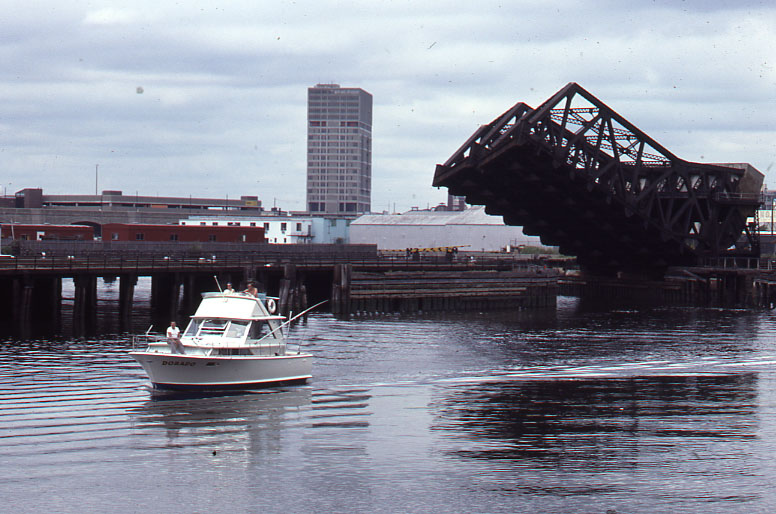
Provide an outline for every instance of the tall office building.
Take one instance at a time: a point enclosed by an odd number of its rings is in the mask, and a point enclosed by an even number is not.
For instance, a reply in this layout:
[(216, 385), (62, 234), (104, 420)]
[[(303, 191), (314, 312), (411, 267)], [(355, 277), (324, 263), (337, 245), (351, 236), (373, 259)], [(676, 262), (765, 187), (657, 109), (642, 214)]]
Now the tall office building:
[(339, 214), (352, 215), (369, 212), (371, 208), (372, 109), (372, 95), (359, 88), (343, 88), (336, 84), (319, 84), (308, 89), (307, 195), (307, 208), (311, 214)]

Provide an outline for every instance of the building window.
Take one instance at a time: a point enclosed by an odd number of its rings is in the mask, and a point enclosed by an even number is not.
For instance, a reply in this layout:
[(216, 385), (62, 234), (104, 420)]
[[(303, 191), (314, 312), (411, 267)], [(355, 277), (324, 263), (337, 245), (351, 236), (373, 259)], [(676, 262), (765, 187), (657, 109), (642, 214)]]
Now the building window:
[(256, 223), (254, 222), (250, 222), (250, 226), (253, 227), (257, 226), (256, 225)]
[(264, 223), (263, 226), (265, 231), (269, 231), (270, 227), (270, 224), (268, 223)]
[(281, 222), (281, 229), (280, 227), (281, 232), (286, 232), (287, 228), (287, 223), (283, 222), (282, 224)]
[(119, 240), (119, 234), (117, 233), (112, 233), (111, 236), (111, 240)]
[(200, 222), (200, 226), (206, 226), (206, 222)]
[(170, 234), (169, 240), (170, 239), (172, 241), (178, 241), (178, 234)]
[(217, 238), (215, 234), (210, 234), (208, 237), (208, 241), (211, 242), (216, 242)]
[(140, 241), (144, 240), (144, 233), (136, 233), (136, 240)]
[(302, 223), (296, 223), (296, 230), (297, 232), (301, 232), (302, 230)]

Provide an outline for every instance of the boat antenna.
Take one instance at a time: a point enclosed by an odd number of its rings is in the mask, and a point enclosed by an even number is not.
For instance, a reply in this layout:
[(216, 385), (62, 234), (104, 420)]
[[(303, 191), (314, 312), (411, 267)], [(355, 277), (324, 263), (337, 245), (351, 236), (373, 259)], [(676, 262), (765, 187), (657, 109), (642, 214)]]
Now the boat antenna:
[(213, 275), (213, 277), (217, 285), (218, 289), (220, 293), (224, 293), (223, 292), (217, 277), (216, 275)]
[(153, 327), (153, 323), (152, 326), (151, 324), (145, 334), (146, 335), (148, 335), (151, 331)]

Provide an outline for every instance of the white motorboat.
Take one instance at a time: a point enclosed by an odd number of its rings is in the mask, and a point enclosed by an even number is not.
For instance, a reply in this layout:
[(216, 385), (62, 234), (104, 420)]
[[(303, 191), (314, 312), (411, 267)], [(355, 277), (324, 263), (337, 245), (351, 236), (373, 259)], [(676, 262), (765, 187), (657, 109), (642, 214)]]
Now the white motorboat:
[[(143, 368), (156, 388), (167, 389), (211, 389), (248, 388), (290, 383), (302, 383), (311, 378), (312, 354), (301, 352), (298, 346), (295, 352), (287, 348), (287, 327), (291, 320), (275, 313), (276, 299), (260, 294), (256, 296), (245, 293), (204, 293), (202, 301), (179, 341), (171, 341), (162, 336), (146, 334), (133, 337), (133, 350), (129, 353)], [(295, 319), (316, 306), (297, 315)]]

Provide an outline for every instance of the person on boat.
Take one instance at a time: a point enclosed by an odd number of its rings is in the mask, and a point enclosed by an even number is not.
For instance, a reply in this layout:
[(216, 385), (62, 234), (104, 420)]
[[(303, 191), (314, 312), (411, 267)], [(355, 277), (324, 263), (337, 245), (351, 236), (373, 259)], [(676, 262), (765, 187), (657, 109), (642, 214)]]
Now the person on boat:
[(252, 281), (248, 283), (248, 287), (247, 288), (244, 292), (256, 297), (258, 296), (258, 290), (255, 285), (256, 284)]
[(176, 321), (172, 321), (166, 332), (167, 341), (171, 349), (171, 353), (177, 353), (184, 354), (185, 352), (182, 344), (180, 340), (180, 330), (177, 326)]
[(235, 292), (232, 286), (232, 282), (228, 282), (225, 289), (224, 288), (223, 293), (228, 294), (232, 294)]

